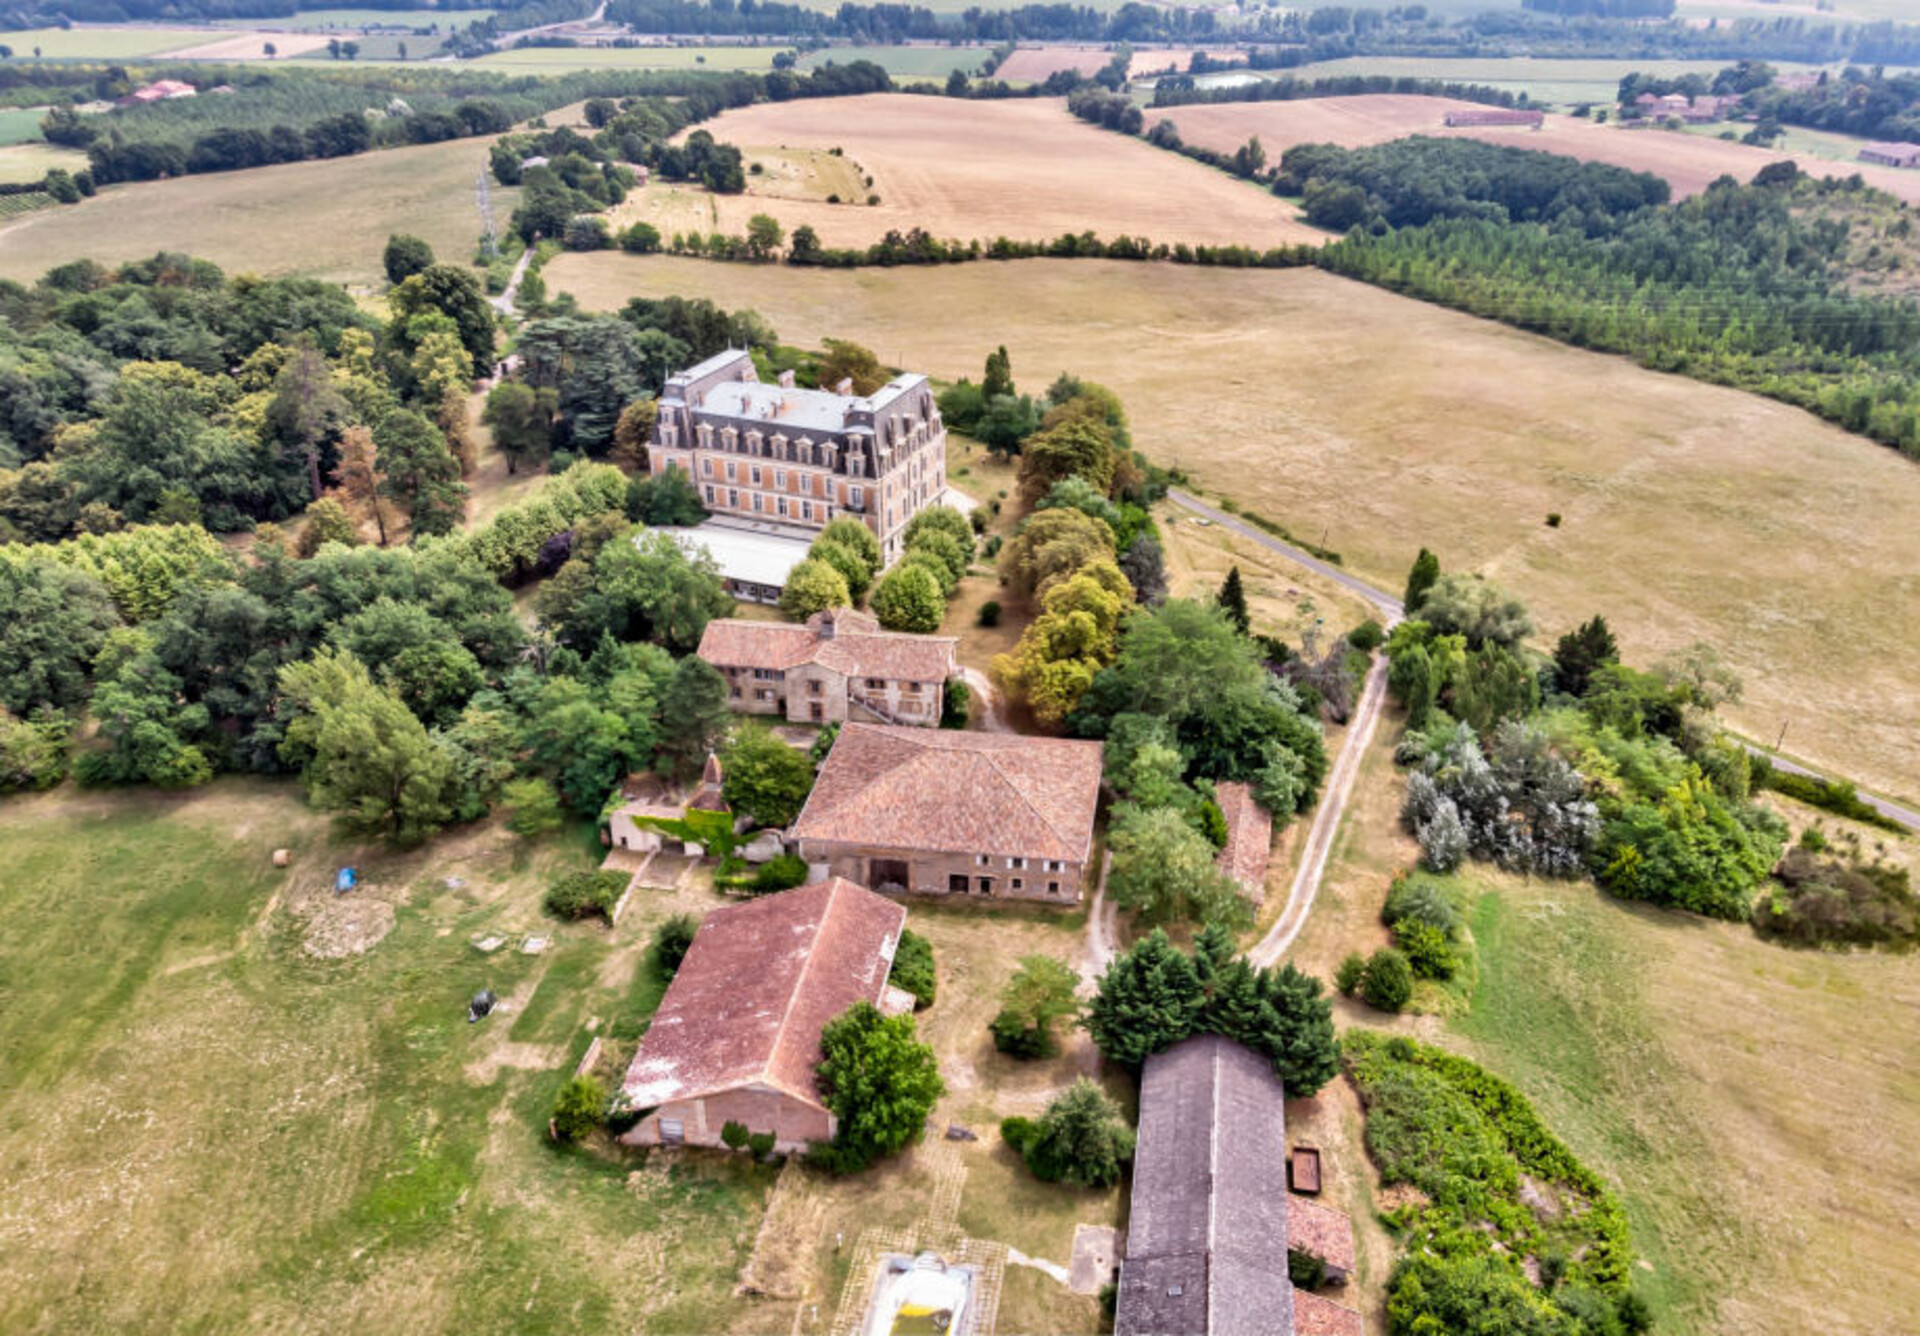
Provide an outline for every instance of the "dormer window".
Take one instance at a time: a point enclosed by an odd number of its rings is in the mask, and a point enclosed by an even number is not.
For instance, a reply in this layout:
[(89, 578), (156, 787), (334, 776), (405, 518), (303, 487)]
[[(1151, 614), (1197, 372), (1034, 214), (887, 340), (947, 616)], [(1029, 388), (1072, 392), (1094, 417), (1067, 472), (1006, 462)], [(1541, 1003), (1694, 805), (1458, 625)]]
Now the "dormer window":
[(720, 433), (722, 448), (730, 452), (735, 451), (739, 448), (739, 434), (736, 428), (729, 426), (725, 426)]
[(755, 454), (760, 454), (763, 448), (763, 434), (756, 430), (749, 430), (746, 434), (747, 448)]

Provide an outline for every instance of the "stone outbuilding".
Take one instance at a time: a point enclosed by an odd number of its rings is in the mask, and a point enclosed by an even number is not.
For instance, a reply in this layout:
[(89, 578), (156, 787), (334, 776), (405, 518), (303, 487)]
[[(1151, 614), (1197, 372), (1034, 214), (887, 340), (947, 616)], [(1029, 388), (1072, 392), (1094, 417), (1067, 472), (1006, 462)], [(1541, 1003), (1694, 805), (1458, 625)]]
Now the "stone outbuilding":
[(726, 618), (708, 623), (697, 653), (729, 681), (729, 706), (740, 712), (779, 715), (793, 722), (822, 724), (852, 720), (933, 727), (941, 721), (946, 681), (957, 674), (956, 638), (885, 632), (873, 616), (847, 608), (831, 608), (815, 614), (803, 626)]
[(778, 1150), (793, 1151), (833, 1139), (837, 1128), (815, 1080), (824, 1026), (862, 1000), (891, 1011), (910, 1009), (913, 1001), (889, 987), (888, 978), (907, 914), (904, 906), (838, 878), (714, 910), (704, 918), (624, 1078), (620, 1105), (643, 1116), (618, 1139), (629, 1145), (721, 1146), (723, 1125), (734, 1120), (756, 1133), (773, 1132)]
[(842, 729), (789, 836), (817, 874), (843, 876), (883, 892), (1018, 899), (1065, 905), (1078, 902), (1087, 875), (1101, 778), (1102, 746), (1099, 742), (849, 723)]

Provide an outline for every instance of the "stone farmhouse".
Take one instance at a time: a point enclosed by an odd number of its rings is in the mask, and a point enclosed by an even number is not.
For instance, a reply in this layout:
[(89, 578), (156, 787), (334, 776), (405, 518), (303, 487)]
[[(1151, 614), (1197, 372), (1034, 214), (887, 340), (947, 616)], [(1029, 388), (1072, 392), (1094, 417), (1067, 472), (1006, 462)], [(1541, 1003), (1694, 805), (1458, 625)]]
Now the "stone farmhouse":
[(843, 876), (882, 892), (1020, 899), (1071, 906), (1080, 898), (1091, 854), (1102, 765), (1101, 743), (978, 732), (941, 731), (850, 722), (841, 731), (788, 838), (819, 875)]
[(882, 631), (874, 617), (845, 607), (815, 613), (803, 626), (728, 619), (708, 623), (697, 653), (727, 678), (731, 708), (747, 713), (783, 715), (787, 720), (814, 723), (859, 721), (929, 726), (940, 723), (947, 680), (957, 674), (956, 639)]
[(722, 1146), (722, 1129), (729, 1120), (775, 1136), (778, 1150), (795, 1151), (833, 1138), (837, 1120), (824, 1104), (815, 1079), (824, 1025), (859, 1001), (872, 1002), (890, 1015), (911, 1010), (912, 998), (887, 982), (907, 913), (903, 906), (838, 878), (714, 910), (704, 918), (626, 1074), (619, 1097), (622, 1106), (643, 1115), (619, 1140), (628, 1145)]
[(718, 517), (786, 527), (801, 544), (837, 516), (848, 515), (865, 522), (880, 541), (884, 563), (901, 555), (903, 529), (916, 512), (938, 501), (946, 486), (945, 431), (926, 376), (900, 375), (870, 396), (854, 396), (846, 382), (833, 390), (796, 389), (788, 372), (773, 386), (760, 381), (749, 352), (730, 349), (668, 379), (658, 400), (658, 416), (649, 443), (650, 468), (655, 476), (677, 466), (694, 481), (708, 510)]
[(1143, 1068), (1126, 1254), (1119, 1276), (1115, 1336), (1364, 1336), (1360, 1314), (1290, 1284), (1286, 1251), (1328, 1238), (1334, 1261), (1352, 1269), (1350, 1227), (1345, 1256), (1338, 1256), (1338, 1228), (1324, 1218), (1338, 1213), (1310, 1204), (1314, 1230), (1292, 1230), (1289, 1217), (1301, 1201), (1289, 1195), (1286, 1177), (1285, 1093), (1267, 1058), (1219, 1035), (1196, 1035), (1148, 1059)]

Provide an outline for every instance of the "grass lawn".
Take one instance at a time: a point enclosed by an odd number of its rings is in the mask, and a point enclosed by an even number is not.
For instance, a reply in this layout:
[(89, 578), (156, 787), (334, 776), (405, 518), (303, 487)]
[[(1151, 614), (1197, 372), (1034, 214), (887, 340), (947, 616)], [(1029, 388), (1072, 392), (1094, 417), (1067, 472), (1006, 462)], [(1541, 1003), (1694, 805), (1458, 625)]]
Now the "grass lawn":
[(40, 140), (40, 123), (48, 109), (44, 107), (0, 109), (0, 146), (11, 146)]
[(471, 63), (479, 67), (504, 69), (519, 74), (547, 74), (589, 69), (692, 69), (762, 72), (772, 70), (772, 57), (781, 50), (791, 49), (789, 44), (772, 44), (760, 46), (656, 46), (634, 47), (518, 48), (492, 53)]
[[(0, 230), (0, 276), (30, 282), (57, 264), (84, 256), (110, 262), (148, 257), (158, 251), (187, 249), (234, 272), (297, 273), (356, 284), (382, 284), (381, 253), (388, 234), (403, 231), (424, 237), (447, 262), (466, 263), (481, 234), (474, 183), (486, 163), (487, 140), (469, 139), (433, 145), (383, 150), (332, 161), (315, 161), (113, 187), (70, 209), (35, 215)], [(493, 186), (490, 199), (496, 226), (504, 228), (519, 191)]]
[(830, 63), (844, 65), (863, 60), (878, 64), (896, 78), (944, 80), (955, 67), (973, 76), (991, 52), (991, 46), (948, 46), (933, 45), (831, 46), (809, 53), (799, 61), (799, 69), (810, 71)]
[(36, 56), (49, 60), (129, 59), (156, 55), (186, 47), (209, 39), (209, 34), (201, 29), (136, 26), (78, 26), (71, 28), (41, 28), (0, 33), (19, 59)]
[(42, 180), (50, 169), (62, 168), (72, 172), (84, 170), (89, 163), (85, 153), (38, 142), (16, 142), (0, 147), (0, 183), (35, 182)]
[[(670, 903), (643, 901), (616, 933), (546, 921), (536, 901), (553, 868), (589, 865), (587, 841), (562, 836), (530, 855), (496, 827), (457, 832), (409, 856), (336, 845), (290, 784), (231, 780), (185, 797), (58, 794), (10, 803), (0, 814), (9, 870), (0, 879), (0, 1000), (10, 1041), (0, 1057), (0, 1229), (13, 1279), (0, 1297), (0, 1326), (10, 1330), (199, 1328), (308, 1329), (320, 1313), (331, 1328), (710, 1331), (732, 1311), (732, 1282), (773, 1173), (717, 1157), (647, 1168), (552, 1150), (543, 1137), (549, 1103), (596, 1024), (630, 1036), (660, 991), (643, 954), (649, 926)], [(316, 960), (302, 942), (347, 914), (392, 927), (361, 955)], [(546, 955), (480, 954), (467, 944), (474, 932), (532, 930), (555, 937)], [(506, 1001), (485, 1024), (467, 1025), (465, 999), (486, 984)], [(328, 890), (334, 865), (353, 861), (365, 886), (346, 902)], [(290, 871), (272, 870), (267, 853), (279, 845), (296, 851)], [(665, 1247), (675, 1256), (670, 1284), (655, 1265)]]

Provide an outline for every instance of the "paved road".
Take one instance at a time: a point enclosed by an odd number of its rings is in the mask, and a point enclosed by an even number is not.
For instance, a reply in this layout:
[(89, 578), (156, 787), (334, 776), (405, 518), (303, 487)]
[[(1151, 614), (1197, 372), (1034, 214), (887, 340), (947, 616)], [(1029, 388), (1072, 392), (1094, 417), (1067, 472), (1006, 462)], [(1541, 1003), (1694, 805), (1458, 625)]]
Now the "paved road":
[(1179, 489), (1171, 489), (1167, 496), (1177, 504), (1280, 554), (1337, 583), (1374, 605), (1382, 614), (1386, 625), (1391, 626), (1403, 618), (1404, 611), (1400, 600), (1336, 566), (1322, 560), (1242, 519), (1208, 504), (1191, 494)]

